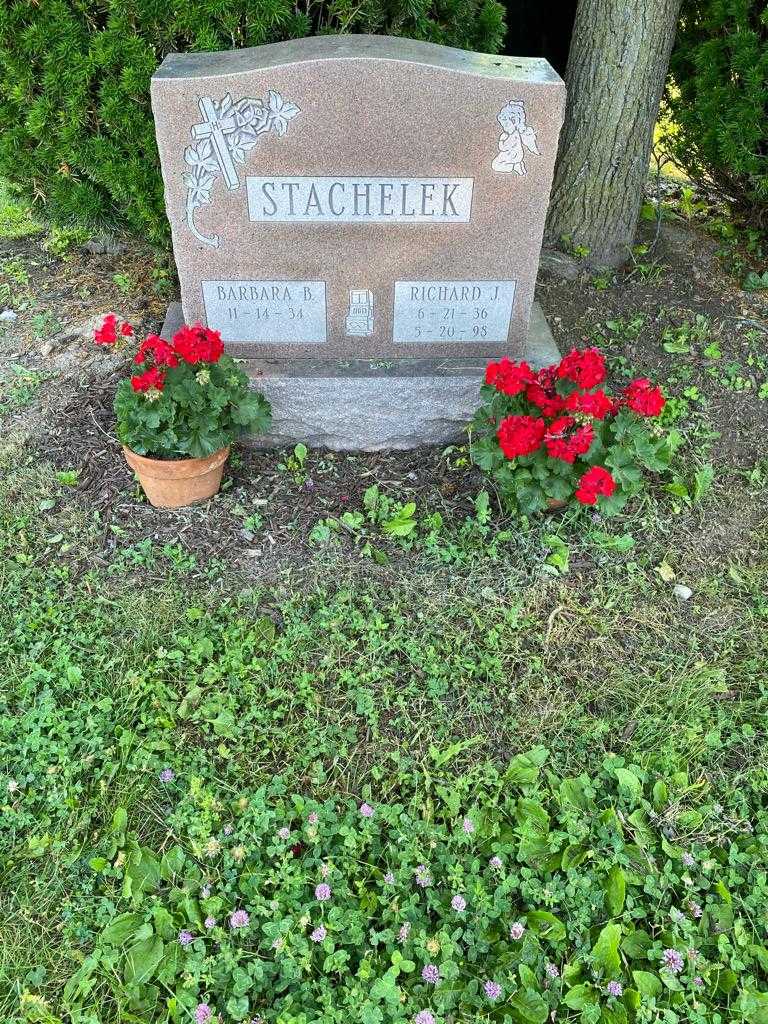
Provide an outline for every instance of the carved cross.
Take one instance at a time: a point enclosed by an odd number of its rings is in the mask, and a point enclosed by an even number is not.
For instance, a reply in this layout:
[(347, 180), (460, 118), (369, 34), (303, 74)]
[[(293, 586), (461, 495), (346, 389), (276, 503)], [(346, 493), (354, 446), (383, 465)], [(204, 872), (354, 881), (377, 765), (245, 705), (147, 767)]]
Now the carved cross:
[(192, 126), (192, 134), (195, 139), (210, 139), (215, 154), (228, 189), (233, 190), (239, 187), (239, 178), (225, 136), (236, 129), (234, 117), (230, 116), (218, 118), (213, 100), (207, 96), (199, 99), (199, 107), (204, 119), (202, 123)]

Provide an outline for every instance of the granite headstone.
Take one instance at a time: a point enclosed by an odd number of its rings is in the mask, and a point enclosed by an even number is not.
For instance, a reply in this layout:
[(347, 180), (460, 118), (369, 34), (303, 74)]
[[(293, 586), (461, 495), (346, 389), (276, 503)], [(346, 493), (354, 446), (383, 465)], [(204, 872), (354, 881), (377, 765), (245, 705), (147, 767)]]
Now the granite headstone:
[(152, 101), (183, 309), (170, 309), (166, 332), (182, 319), (217, 328), (232, 355), (242, 357), (275, 408), (275, 431), (265, 443), (306, 442), (340, 448), (404, 447), (449, 438), (471, 416), (484, 361), (505, 354), (540, 364), (556, 357), (543, 317), (531, 314), (545, 217), (564, 106), (564, 84), (545, 60), (490, 56), (399, 38), (368, 36), (325, 36), (237, 51), (168, 55), (152, 79)]

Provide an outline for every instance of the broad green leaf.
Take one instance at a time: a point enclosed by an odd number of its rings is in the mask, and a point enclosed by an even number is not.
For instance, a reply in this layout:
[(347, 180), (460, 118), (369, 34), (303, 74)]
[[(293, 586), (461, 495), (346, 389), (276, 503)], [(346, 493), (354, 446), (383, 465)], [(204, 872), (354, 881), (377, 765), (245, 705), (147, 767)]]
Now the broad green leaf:
[(652, 798), (654, 807), (658, 812), (667, 805), (669, 797), (668, 792), (668, 788), (666, 784), (663, 780), (658, 780), (654, 785), (652, 793)]
[(623, 997), (626, 1005), (631, 1011), (636, 1011), (641, 1004), (641, 997), (637, 989), (631, 988), (625, 988)]
[(562, 941), (566, 935), (566, 928), (556, 916), (547, 911), (538, 910), (529, 912), (526, 919), (529, 927), (533, 932), (543, 938), (547, 938), (554, 942)]
[(624, 905), (626, 889), (626, 878), (620, 865), (614, 865), (609, 872), (605, 885), (606, 904), (612, 916), (617, 916), (622, 913)]
[(563, 851), (561, 864), (562, 870), (566, 871), (579, 865), (586, 859), (591, 850), (591, 844), (585, 841), (579, 843), (570, 845)]
[(590, 799), (588, 791), (589, 780), (586, 776), (582, 775), (577, 777), (563, 779), (559, 787), (560, 802), (570, 804), (580, 809), (588, 809), (590, 803)]
[(160, 936), (154, 935), (133, 946), (127, 951), (124, 971), (124, 980), (126, 985), (138, 985), (146, 983), (151, 979), (163, 956), (164, 944)]
[(517, 755), (513, 757), (503, 777), (506, 782), (512, 785), (529, 785), (536, 781), (541, 767), (547, 759), (549, 753), (546, 747), (538, 746), (531, 750)]
[(628, 820), (633, 827), (633, 830), (636, 841), (640, 846), (648, 848), (653, 848), (656, 836), (649, 826), (647, 817), (644, 811), (640, 807), (629, 815)]
[(593, 963), (608, 978), (612, 978), (619, 974), (621, 965), (619, 954), (619, 945), (621, 937), (621, 925), (612, 923), (605, 926), (600, 933), (592, 951)]
[(598, 1002), (598, 996), (594, 988), (588, 984), (579, 984), (570, 989), (564, 996), (563, 1001), (569, 1008), (576, 1010), (581, 1010), (586, 1006)]
[(634, 773), (627, 769), (623, 768), (616, 768), (615, 772), (620, 788), (634, 800), (639, 800), (642, 795), (642, 785), (640, 780)]
[(119, 947), (124, 945), (131, 939), (135, 937), (138, 930), (144, 923), (143, 916), (137, 913), (123, 913), (114, 918), (103, 930), (101, 934), (101, 940), (108, 944)]
[[(529, 826), (525, 827), (520, 840), (518, 852), (519, 859), (530, 866), (543, 870), (548, 863), (553, 857), (546, 835), (543, 836)], [(555, 858), (556, 865), (559, 860), (559, 854)]]
[(717, 980), (717, 986), (718, 990), (726, 994), (732, 992), (738, 983), (738, 977), (735, 972), (727, 967), (719, 972)]
[(632, 971), (632, 975), (635, 986), (640, 995), (645, 998), (654, 998), (662, 992), (663, 988), (662, 982), (656, 974), (644, 971)]
[(731, 894), (722, 880), (723, 879), (718, 879), (715, 884), (715, 889), (725, 903), (732, 904), (732, 898)]
[(520, 964), (518, 970), (521, 983), (524, 989), (536, 989), (538, 982), (535, 974), (531, 968), (525, 964)]
[(124, 838), (125, 833), (127, 826), (127, 810), (123, 807), (118, 807), (114, 812), (111, 825), (111, 832), (116, 836), (120, 838)]
[(516, 809), (516, 813), (517, 819), (521, 826), (530, 826), (535, 831), (540, 834), (545, 834), (549, 831), (550, 823), (549, 815), (540, 803), (531, 799), (522, 798), (517, 802)]
[(161, 878), (166, 881), (171, 881), (175, 875), (179, 873), (182, 869), (185, 861), (185, 854), (182, 848), (177, 845), (173, 845), (163, 856), (160, 865), (160, 870)]
[(153, 890), (157, 887), (160, 881), (160, 865), (158, 860), (152, 852), (144, 847), (135, 846), (129, 856), (124, 878), (123, 890), (125, 897), (132, 897), (135, 902), (140, 902), (144, 894)]
[(64, 1005), (68, 1008), (78, 1005), (81, 996), (85, 996), (89, 994), (95, 984), (94, 973), (98, 962), (96, 957), (90, 956), (85, 959), (81, 965), (69, 979), (63, 989), (63, 997)]
[(538, 993), (531, 989), (525, 989), (517, 992), (508, 1000), (506, 1007), (510, 1010), (512, 1018), (520, 1024), (545, 1024), (549, 1015), (549, 1006)]
[(176, 931), (172, 916), (166, 908), (160, 905), (156, 905), (152, 911), (152, 915), (155, 931), (165, 940), (169, 941), (175, 937)]
[(737, 1008), (743, 1015), (747, 1024), (768, 1024), (768, 992), (763, 992), (752, 990), (745, 990), (740, 995), (737, 1002)]
[(643, 930), (637, 929), (628, 933), (621, 943), (621, 950), (630, 959), (638, 959), (645, 958), (652, 944), (651, 936)]

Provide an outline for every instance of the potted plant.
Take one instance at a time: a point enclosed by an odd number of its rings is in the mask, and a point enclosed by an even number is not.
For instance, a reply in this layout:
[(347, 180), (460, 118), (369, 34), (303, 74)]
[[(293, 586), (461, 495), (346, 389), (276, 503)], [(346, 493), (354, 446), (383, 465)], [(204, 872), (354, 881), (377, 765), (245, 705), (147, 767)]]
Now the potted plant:
[(472, 424), (471, 459), (493, 479), (502, 500), (525, 515), (577, 502), (585, 506), (597, 506), (604, 514), (614, 514), (643, 487), (643, 469), (657, 473), (668, 468), (674, 443), (656, 421), (666, 402), (661, 390), (644, 377), (633, 380), (618, 396), (610, 396), (601, 386), (607, 377), (604, 356), (595, 348), (571, 351), (562, 360), (535, 373), (526, 362), (514, 363), (506, 357), (487, 366), (481, 405)]
[[(270, 427), (271, 411), (267, 399), (249, 388), (248, 377), (225, 352), (219, 332), (199, 325), (182, 326), (169, 342), (151, 333), (139, 344), (133, 359), (136, 372), (119, 384), (114, 401), (118, 435), (127, 462), (134, 470), (151, 505), (162, 508), (180, 508), (208, 498), (218, 491), (232, 440), (246, 431), (261, 435)], [(111, 313), (94, 333), (96, 344), (111, 346), (132, 344), (134, 328)]]

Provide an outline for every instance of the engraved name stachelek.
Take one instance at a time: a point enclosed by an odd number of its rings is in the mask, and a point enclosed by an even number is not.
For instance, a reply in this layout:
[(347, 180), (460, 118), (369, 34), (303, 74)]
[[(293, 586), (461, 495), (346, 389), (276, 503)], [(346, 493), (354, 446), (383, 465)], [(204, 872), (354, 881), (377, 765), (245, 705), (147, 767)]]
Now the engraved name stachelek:
[(263, 177), (247, 176), (249, 220), (259, 222), (364, 223), (376, 222), (403, 223), (465, 223), (470, 221), (473, 187), (473, 178), (318, 177)]

